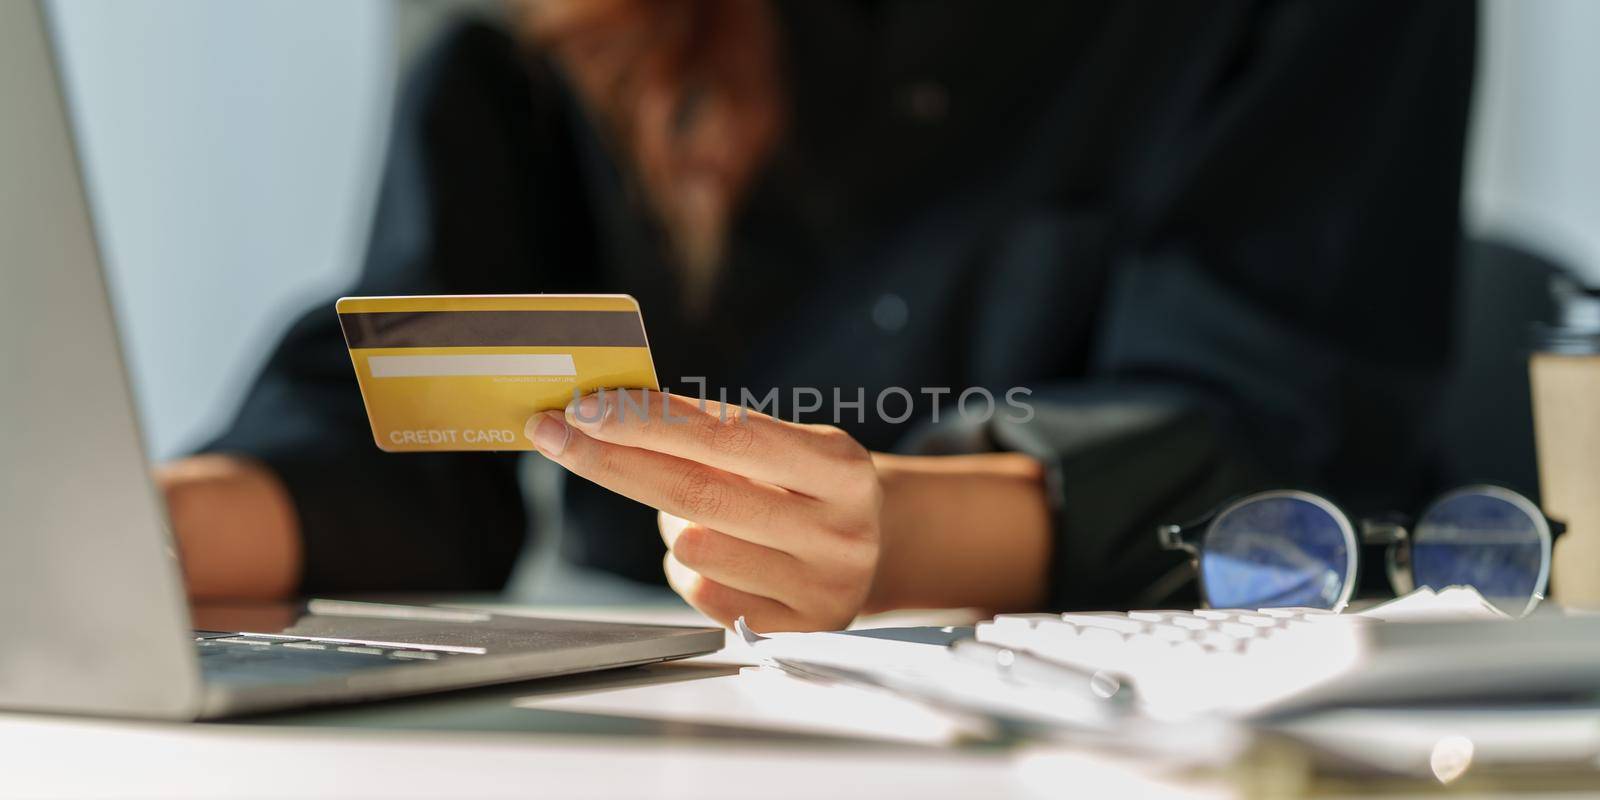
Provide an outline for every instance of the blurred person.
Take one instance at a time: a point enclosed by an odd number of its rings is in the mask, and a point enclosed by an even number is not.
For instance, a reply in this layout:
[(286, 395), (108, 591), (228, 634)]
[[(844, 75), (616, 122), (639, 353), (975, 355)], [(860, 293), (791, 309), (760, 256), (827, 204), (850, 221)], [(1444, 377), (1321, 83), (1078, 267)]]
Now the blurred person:
[[(758, 0), (533, 0), (510, 5), (513, 34), (480, 22), (454, 26), (415, 67), (403, 90), (365, 269), (351, 295), (627, 292), (639, 299), (672, 412), (691, 423), (631, 422), (590, 406), (536, 416), (526, 430), (542, 454), (570, 471), (562, 501), (565, 557), (639, 581), (666, 581), (692, 605), (725, 624), (744, 614), (757, 629), (839, 629), (859, 612), (903, 607), (1104, 608), (1195, 601), (1184, 558), (1159, 551), (1152, 528), (1264, 484), (1316, 487), (1373, 504), (1420, 492), (1415, 437), (1447, 362), (1463, 144), (1474, 60), (1475, 4), (1287, 1), (1174, 4), (1116, 0), (1024, 3)], [(263, 598), (338, 591), (495, 589), (506, 582), (528, 525), (513, 454), (386, 454), (375, 448), (334, 311), (321, 303), (289, 330), (229, 429), (200, 453), (159, 472), (193, 596)], [(687, 381), (733, 403), (777, 390), (780, 407), (729, 422), (699, 407)], [(987, 416), (956, 400), (973, 388), (1000, 402)], [(814, 389), (826, 402), (794, 421), (797, 389)]]

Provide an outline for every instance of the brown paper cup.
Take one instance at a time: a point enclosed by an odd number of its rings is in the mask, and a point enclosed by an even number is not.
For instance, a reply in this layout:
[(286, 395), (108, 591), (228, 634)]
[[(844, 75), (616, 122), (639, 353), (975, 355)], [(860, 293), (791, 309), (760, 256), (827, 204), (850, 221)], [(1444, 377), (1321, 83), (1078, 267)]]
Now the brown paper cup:
[(1585, 338), (1566, 334), (1566, 340), (1545, 341), (1541, 352), (1534, 353), (1529, 361), (1542, 506), (1550, 517), (1567, 523), (1567, 533), (1555, 542), (1550, 591), (1553, 600), (1569, 607), (1600, 608), (1600, 336), (1591, 336), (1593, 347), (1582, 344)]

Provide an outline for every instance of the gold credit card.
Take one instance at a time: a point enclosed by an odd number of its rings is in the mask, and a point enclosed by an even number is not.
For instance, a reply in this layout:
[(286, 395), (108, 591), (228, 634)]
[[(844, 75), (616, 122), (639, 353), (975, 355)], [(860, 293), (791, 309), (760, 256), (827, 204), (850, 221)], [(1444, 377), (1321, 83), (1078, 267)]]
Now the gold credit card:
[(523, 432), (526, 420), (536, 412), (564, 408), (573, 398), (602, 389), (659, 389), (637, 301), (627, 295), (487, 295), (473, 296), (349, 297), (338, 300), (336, 307), (378, 448), (392, 452), (533, 450)]

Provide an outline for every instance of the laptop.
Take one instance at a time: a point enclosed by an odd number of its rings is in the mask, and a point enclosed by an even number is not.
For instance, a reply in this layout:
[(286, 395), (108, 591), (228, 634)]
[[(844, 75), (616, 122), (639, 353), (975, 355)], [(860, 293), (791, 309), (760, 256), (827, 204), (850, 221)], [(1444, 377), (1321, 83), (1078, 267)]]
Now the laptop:
[(0, 609), (0, 709), (179, 719), (200, 719), (317, 704), (364, 700), (650, 663), (717, 651), (725, 640), (721, 628), (629, 625), (527, 618), (460, 609), (313, 599), (284, 605), (190, 608), (161, 504), (148, 473), (43, 9), (37, 2), (0, 2)]

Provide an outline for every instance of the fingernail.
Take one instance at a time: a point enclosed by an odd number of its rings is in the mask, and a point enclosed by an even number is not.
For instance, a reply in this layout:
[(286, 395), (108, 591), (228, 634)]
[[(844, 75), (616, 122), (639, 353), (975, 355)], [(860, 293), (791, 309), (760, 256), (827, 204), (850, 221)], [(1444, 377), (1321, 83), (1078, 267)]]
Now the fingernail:
[(599, 395), (589, 395), (582, 398), (570, 407), (571, 412), (568, 416), (575, 425), (586, 430), (596, 428), (600, 424), (603, 414), (601, 407)]
[(530, 419), (526, 427), (526, 433), (540, 452), (548, 456), (558, 456), (562, 454), (570, 438), (570, 429), (558, 412), (544, 412)]

